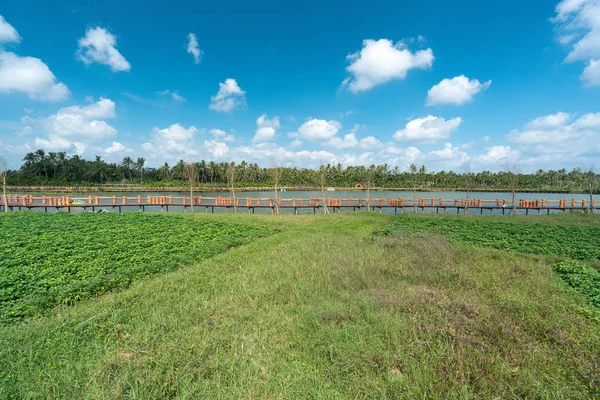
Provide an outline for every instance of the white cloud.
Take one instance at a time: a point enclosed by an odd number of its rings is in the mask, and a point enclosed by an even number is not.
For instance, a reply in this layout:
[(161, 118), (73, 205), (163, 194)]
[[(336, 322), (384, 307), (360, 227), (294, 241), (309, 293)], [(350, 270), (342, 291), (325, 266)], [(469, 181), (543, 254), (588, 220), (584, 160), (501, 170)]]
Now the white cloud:
[(214, 158), (220, 158), (226, 155), (229, 151), (229, 147), (224, 142), (220, 142), (211, 140), (212, 141), (205, 141), (204, 144), (204, 149), (206, 150), (213, 155)]
[(273, 119), (268, 119), (266, 114), (262, 114), (256, 121), (257, 129), (253, 138), (252, 141), (256, 143), (270, 141), (274, 138), (277, 129), (281, 128), (280, 127), (279, 117), (275, 116)]
[(246, 102), (245, 96), (246, 92), (241, 89), (235, 79), (229, 78), (222, 83), (219, 83), (219, 90), (217, 94), (211, 98), (211, 102), (209, 106), (209, 109), (221, 112), (226, 112), (228, 113), (235, 109), (245, 106)]
[(296, 139), (291, 142), (290, 141), (289, 147), (292, 148), (296, 148), (302, 146), (303, 142), (301, 140), (297, 139)]
[(529, 122), (525, 127), (530, 130), (535, 129), (547, 129), (558, 128), (564, 125), (571, 118), (570, 114), (562, 112), (557, 112), (559, 113), (539, 117)]
[(439, 83), (431, 88), (428, 92), (426, 103), (428, 106), (446, 104), (458, 105), (462, 105), (472, 100), (473, 96), (481, 91), (485, 90), (491, 85), (492, 81), (490, 80), (484, 83), (480, 83), (477, 79), (470, 79), (464, 75), (460, 75), (450, 79), (444, 79)]
[(104, 120), (116, 117), (115, 107), (115, 103), (108, 99), (101, 98), (98, 102), (84, 106), (72, 106), (59, 109), (57, 113), (48, 117), (41, 121), (42, 128), (49, 134), (47, 139), (36, 137), (35, 142), (36, 146), (50, 150), (67, 150), (75, 147), (78, 154), (82, 154), (90, 143), (99, 143), (115, 135), (117, 131)]
[(185, 98), (177, 93), (177, 91), (171, 91), (167, 89), (168, 90), (165, 90), (157, 92), (159, 95), (164, 96), (170, 96), (173, 101), (180, 102), (185, 102), (186, 100)]
[(406, 169), (413, 163), (422, 158), (422, 152), (417, 148), (413, 146), (406, 148), (398, 148), (391, 144), (387, 144), (382, 150), (378, 152), (368, 164), (377, 164), (386, 163), (392, 166), (397, 166), (402, 169)]
[(46, 119), (45, 124), (46, 128), (50, 134), (62, 137), (74, 137), (90, 139), (97, 141), (113, 136), (117, 131), (103, 119), (108, 119), (115, 118), (116, 114), (115, 109), (115, 103), (109, 99), (102, 98), (97, 102), (83, 107), (77, 106), (66, 107), (59, 110), (56, 114), (51, 116)]
[(22, 92), (27, 94), (30, 98), (38, 100), (51, 102), (64, 100), (70, 97), (70, 92), (66, 85), (58, 81), (47, 65), (38, 58), (30, 57), (22, 57), (10, 52), (5, 52), (0, 49), (0, 91), (9, 93), (14, 92)]
[(173, 161), (180, 159), (190, 159), (199, 155), (198, 151), (195, 144), (195, 136), (198, 130), (195, 126), (190, 126), (186, 128), (180, 124), (176, 123), (171, 125), (166, 128), (161, 129), (157, 127), (153, 128), (151, 135), (151, 140), (142, 144), (142, 149), (148, 153), (150, 159), (158, 160)]
[(107, 148), (104, 149), (105, 154), (120, 153), (130, 152), (133, 151), (122, 144), (118, 142), (112, 142), (112, 145)]
[(201, 58), (202, 52), (199, 48), (197, 38), (195, 34), (194, 33), (190, 33), (189, 32), (188, 37), (189, 43), (188, 41), (187, 51), (188, 53), (193, 55), (194, 61), (197, 65), (200, 62)]
[(14, 27), (7, 22), (1, 14), (0, 17), (0, 43), (17, 43), (21, 41), (21, 37), (20, 36)]
[(433, 142), (440, 140), (447, 139), (459, 126), (463, 122), (460, 117), (451, 119), (446, 121), (444, 118), (430, 115), (426, 117), (414, 119), (408, 122), (404, 129), (398, 130), (393, 137), (399, 141), (426, 142)]
[(319, 141), (324, 141), (329, 139), (336, 135), (339, 130), (340, 130), (341, 126), (340, 122), (333, 120), (328, 121), (317, 119), (311, 119), (301, 125), (298, 129), (297, 133), (291, 134), (297, 138), (312, 142)]
[(592, 143), (600, 143), (600, 113), (594, 113), (586, 114), (572, 122), (572, 115), (560, 112), (555, 114), (537, 118), (527, 124), (523, 130), (514, 130), (506, 135), (508, 142), (520, 145), (525, 152), (540, 155), (561, 155), (566, 158), (572, 159), (586, 152)]
[(443, 161), (442, 165), (443, 165), (442, 169), (450, 169), (454, 167), (462, 164), (470, 158), (466, 152), (462, 151), (460, 147), (454, 146), (450, 143), (445, 143), (444, 148), (439, 150), (430, 151), (428, 155), (431, 159)]
[(224, 130), (214, 128), (209, 131), (212, 134), (216, 141), (225, 142), (232, 142), (236, 139), (235, 138), (232, 134), (227, 134)]
[(180, 124), (176, 123), (166, 128), (162, 129), (155, 127), (152, 132), (153, 136), (157, 139), (164, 142), (165, 144), (171, 141), (179, 143), (183, 142), (188, 141), (193, 138), (193, 135), (197, 132), (197, 128), (193, 126), (186, 128)]
[(510, 146), (505, 146), (501, 145), (499, 146), (493, 146), (487, 149), (487, 153), (481, 155), (477, 157), (477, 161), (483, 164), (493, 164), (497, 165), (508, 162), (518, 159), (520, 153), (516, 150), (512, 150)]
[(558, 40), (561, 44), (573, 46), (564, 61), (570, 63), (580, 61), (584, 61), (588, 63), (581, 77), (587, 86), (593, 86), (600, 85), (600, 1), (596, 0), (562, 0), (556, 7), (556, 15), (552, 20), (556, 25), (559, 31)]
[(355, 133), (349, 133), (342, 138), (335, 136), (330, 139), (327, 144), (332, 147), (339, 150), (346, 149), (359, 148), (367, 150), (372, 150), (383, 147), (383, 144), (379, 140), (372, 136), (367, 137), (362, 139), (357, 139)]
[(415, 68), (426, 69), (431, 68), (434, 58), (433, 53), (430, 48), (412, 53), (402, 41), (395, 44), (390, 40), (386, 39), (374, 40), (368, 39), (363, 41), (363, 48), (358, 52), (348, 55), (347, 59), (351, 64), (345, 69), (354, 76), (345, 79), (341, 86), (348, 86), (349, 90), (355, 93), (368, 90), (377, 85), (382, 84), (394, 79), (404, 79), (408, 71)]
[(586, 85), (591, 86), (600, 86), (600, 58), (595, 60), (590, 60), (582, 73), (581, 78), (585, 83)]
[(242, 146), (231, 149), (229, 156), (233, 159), (237, 161), (245, 160), (249, 162), (255, 162), (265, 166), (273, 166), (277, 165), (290, 166), (300, 166), (304, 168), (317, 168), (323, 164), (339, 162), (335, 154), (325, 151), (306, 151), (308, 150), (294, 151), (288, 150), (272, 142), (258, 143), (247, 146)]
[(36, 147), (51, 151), (67, 150), (73, 147), (73, 143), (69, 140), (59, 136), (49, 135), (49, 138), (47, 139), (38, 138), (36, 137), (34, 142)]
[(78, 40), (79, 47), (76, 55), (78, 59), (88, 65), (95, 62), (109, 66), (113, 72), (125, 71), (129, 71), (131, 67), (130, 63), (126, 60), (116, 48), (116, 37), (106, 30), (99, 27), (87, 29), (85, 37)]

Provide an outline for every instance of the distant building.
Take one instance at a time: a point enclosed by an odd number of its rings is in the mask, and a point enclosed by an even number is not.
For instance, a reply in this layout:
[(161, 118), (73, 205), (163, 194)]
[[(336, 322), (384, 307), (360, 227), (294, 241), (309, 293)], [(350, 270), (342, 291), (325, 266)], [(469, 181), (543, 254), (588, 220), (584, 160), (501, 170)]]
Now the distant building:
[(364, 182), (359, 182), (355, 184), (355, 189), (365, 189), (366, 187), (366, 183)]

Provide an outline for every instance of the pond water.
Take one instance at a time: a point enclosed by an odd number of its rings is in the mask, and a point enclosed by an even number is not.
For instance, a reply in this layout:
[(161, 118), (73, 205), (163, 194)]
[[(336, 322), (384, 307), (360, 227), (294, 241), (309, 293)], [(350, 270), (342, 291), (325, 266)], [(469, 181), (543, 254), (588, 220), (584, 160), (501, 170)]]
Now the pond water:
[[(555, 200), (566, 199), (570, 205), (572, 199), (589, 201), (589, 194), (532, 193), (517, 193), (515, 198), (529, 200)], [(144, 200), (149, 196), (172, 196), (179, 202), (186, 193), (178, 192), (108, 193), (97, 193), (92, 196), (107, 197), (117, 196), (117, 203), (121, 203), (122, 197), (133, 198), (139, 196)], [(440, 198), (450, 200), (467, 198), (467, 192), (416, 192), (416, 198)], [(413, 199), (413, 191), (371, 191), (370, 195), (371, 199), (380, 199), (396, 198)], [(470, 192), (469, 199), (495, 200), (497, 199), (511, 201), (513, 194), (504, 192)], [(283, 199), (302, 198), (306, 204), (309, 198), (321, 198), (321, 193), (316, 191), (284, 191), (276, 194)], [(363, 191), (326, 191), (325, 198), (340, 198), (367, 199), (367, 193)], [(253, 198), (274, 198), (275, 194), (273, 191), (261, 191), (257, 192), (240, 192), (235, 195), (240, 199)], [(200, 196), (208, 198), (220, 197), (225, 198), (230, 198), (232, 193), (194, 192), (194, 196)], [(105, 199), (104, 203), (96, 208), (112, 211), (111, 200)], [(145, 206), (145, 212), (161, 212), (161, 206)], [(400, 213), (400, 209), (389, 208), (381, 212), (388, 214)], [(123, 212), (139, 212), (138, 207), (123, 207)], [(88, 194), (68, 193), (70, 197), (88, 198)], [(298, 214), (313, 214), (313, 209), (298, 209)], [(212, 212), (211, 208), (206, 209), (202, 206), (197, 206), (195, 212)], [(169, 207), (169, 212), (184, 212), (183, 207)], [(272, 213), (271, 209), (261, 209), (257, 208), (254, 213)], [(238, 212), (243, 213), (251, 212), (245, 207), (238, 207)], [(469, 210), (469, 214), (479, 214), (481, 210), (473, 208)], [(425, 209), (425, 213), (436, 213), (436, 208)], [(293, 209), (282, 209), (281, 213), (294, 213)], [(403, 212), (413, 212), (413, 207), (405, 207)], [(213, 212), (225, 212), (225, 208), (215, 208)], [(72, 208), (71, 212), (84, 212), (79, 208)], [(448, 208), (447, 213), (456, 213), (456, 209)], [(594, 195), (594, 200), (600, 201), (600, 195)], [(49, 208), (47, 212), (56, 212), (56, 208)], [(341, 212), (352, 212), (351, 208), (342, 210)], [(496, 210), (493, 214), (502, 214), (502, 210)], [(37, 198), (45, 195), (40, 193), (33, 196)], [(54, 193), (46, 196), (61, 196)], [(485, 210), (484, 214), (490, 214), (490, 210)], [(530, 212), (537, 215), (537, 209)], [(521, 215), (526, 211), (519, 211)], [(189, 202), (189, 192), (187, 196)]]

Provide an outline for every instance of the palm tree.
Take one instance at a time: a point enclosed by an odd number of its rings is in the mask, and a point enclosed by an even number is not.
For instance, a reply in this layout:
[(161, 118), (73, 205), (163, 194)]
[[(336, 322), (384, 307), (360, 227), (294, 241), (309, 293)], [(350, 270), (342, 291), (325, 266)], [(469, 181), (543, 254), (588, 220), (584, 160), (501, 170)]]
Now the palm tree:
[(142, 157), (139, 157), (135, 163), (135, 168), (139, 170), (140, 174), (140, 183), (143, 183), (143, 172), (145, 161), (146, 160)]
[(163, 166), (161, 166), (158, 170), (158, 175), (159, 179), (164, 181), (167, 180), (167, 181), (170, 180), (170, 168), (167, 162), (165, 162)]
[(96, 178), (100, 180), (100, 183), (102, 183), (105, 176), (105, 164), (103, 160), (102, 161), (101, 156), (96, 156), (92, 167), (91, 174), (92, 178)]
[(205, 183), (206, 178), (206, 174), (207, 164), (205, 160), (201, 160), (201, 161), (199, 164), (199, 165), (201, 180), (202, 183)]
[(211, 183), (215, 182), (214, 181), (215, 175), (217, 169), (217, 165), (214, 161), (210, 161), (208, 167), (210, 173), (211, 179)]
[(35, 154), (37, 161), (43, 169), (44, 170), (44, 174), (47, 178), (48, 177), (47, 168), (46, 155), (44, 150), (43, 149), (40, 149), (36, 150)]
[(131, 181), (131, 168), (134, 162), (132, 158), (128, 156), (124, 158), (123, 159), (121, 165), (127, 169), (129, 177), (129, 181)]
[(57, 157), (57, 153), (55, 152), (49, 152), (48, 155), (48, 160), (52, 167), (53, 177), (55, 177), (56, 173)]

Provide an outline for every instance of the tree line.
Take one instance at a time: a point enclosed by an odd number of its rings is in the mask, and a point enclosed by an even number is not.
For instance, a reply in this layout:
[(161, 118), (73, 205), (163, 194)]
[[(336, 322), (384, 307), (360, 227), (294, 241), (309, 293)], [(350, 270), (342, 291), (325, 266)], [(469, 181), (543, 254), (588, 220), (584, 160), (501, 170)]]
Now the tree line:
[[(240, 162), (236, 164), (201, 160), (193, 163), (197, 173), (198, 184), (228, 187), (234, 175), (235, 186), (266, 187), (276, 183), (281, 186), (321, 186), (324, 179), (326, 186), (353, 187), (359, 182), (373, 187), (400, 188), (463, 188), (467, 185), (473, 189), (506, 189), (516, 186), (520, 189), (587, 190), (598, 190), (599, 175), (591, 169), (585, 170), (578, 168), (568, 171), (564, 169), (544, 171), (540, 169), (534, 173), (521, 173), (514, 166), (503, 171), (495, 172), (486, 171), (472, 172), (468, 166), (462, 168), (461, 172), (445, 171), (431, 172), (424, 166), (411, 165), (408, 171), (400, 171), (399, 167), (386, 164), (363, 166), (324, 165), (319, 169), (275, 166), (271, 168), (262, 167), (255, 163)], [(77, 155), (68, 156), (66, 152), (50, 152), (40, 149), (26, 154), (20, 169), (8, 173), (10, 185), (89, 185), (122, 183), (167, 186), (187, 184), (185, 169), (186, 163), (182, 160), (173, 165), (166, 163), (157, 168), (146, 166), (146, 160), (142, 157), (134, 158), (126, 157), (119, 163), (108, 163), (98, 156), (89, 161)], [(276, 175), (278, 182), (273, 182)]]

